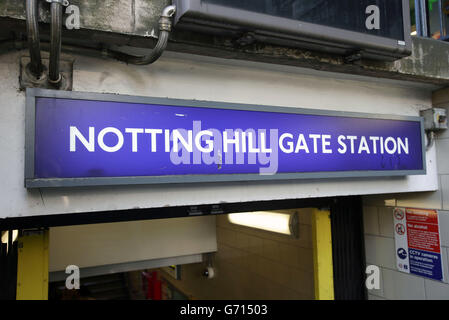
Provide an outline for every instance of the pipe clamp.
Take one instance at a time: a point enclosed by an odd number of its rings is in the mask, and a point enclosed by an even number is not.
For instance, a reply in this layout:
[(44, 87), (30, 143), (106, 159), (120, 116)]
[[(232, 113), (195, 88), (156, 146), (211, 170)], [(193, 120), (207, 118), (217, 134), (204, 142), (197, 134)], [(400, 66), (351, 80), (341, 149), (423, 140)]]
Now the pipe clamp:
[(172, 23), (170, 19), (171, 18), (169, 18), (162, 16), (159, 21), (159, 29), (160, 31), (164, 31), (171, 32)]
[(62, 6), (66, 6), (66, 8), (69, 4), (69, 1), (67, 0), (46, 0), (46, 2), (51, 3), (58, 3), (62, 5)]

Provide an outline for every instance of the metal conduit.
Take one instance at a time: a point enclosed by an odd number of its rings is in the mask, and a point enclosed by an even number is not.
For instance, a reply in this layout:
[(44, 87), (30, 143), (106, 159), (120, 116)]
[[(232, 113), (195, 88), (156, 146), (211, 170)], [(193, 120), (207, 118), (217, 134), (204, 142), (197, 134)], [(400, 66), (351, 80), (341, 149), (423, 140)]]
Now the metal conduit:
[(51, 36), (50, 40), (51, 44), (50, 52), (49, 67), (49, 77), (48, 81), (53, 84), (57, 84), (61, 82), (60, 65), (61, 44), (62, 24), (62, 8), (63, 0), (51, 0)]
[[(176, 6), (170, 5), (163, 9), (159, 22), (159, 37), (155, 46), (147, 55), (141, 56), (130, 55), (123, 52), (111, 50), (107, 50), (107, 55), (111, 57), (131, 64), (140, 65), (147, 65), (156, 61), (162, 54), (166, 48), (171, 30), (172, 24), (171, 19), (176, 11)], [(49, 82), (55, 85), (59, 85), (62, 78), (60, 71), (61, 39), (62, 31), (62, 18), (63, 14), (62, 7), (66, 2), (65, 0), (47, 0), (51, 5), (51, 34), (50, 41)], [(31, 72), (39, 79), (42, 74), (43, 68), (40, 50), (40, 43), (38, 25), (38, 0), (26, 0), (28, 42), (31, 60), (30, 67)]]
[(128, 63), (138, 65), (147, 65), (152, 63), (156, 61), (162, 54), (166, 48), (171, 30), (172, 24), (171, 18), (175, 14), (176, 10), (176, 6), (171, 5), (164, 8), (161, 15), (159, 22), (159, 37), (156, 45), (147, 55), (141, 56), (137, 56), (129, 55), (125, 53), (117, 51), (109, 50), (107, 55), (122, 61)]
[(31, 63), (30, 61), (29, 67), (30, 71), (36, 78), (40, 78), (42, 74), (43, 70), (40, 48), (40, 44), (38, 22), (38, 0), (26, 0), (26, 20), (27, 28), (28, 44), (30, 55)]

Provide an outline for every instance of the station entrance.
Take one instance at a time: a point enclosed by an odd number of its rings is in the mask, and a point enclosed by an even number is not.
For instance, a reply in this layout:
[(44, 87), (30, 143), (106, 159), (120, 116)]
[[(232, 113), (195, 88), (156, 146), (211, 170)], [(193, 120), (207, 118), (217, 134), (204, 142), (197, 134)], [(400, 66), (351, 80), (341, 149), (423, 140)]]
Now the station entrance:
[[(16, 299), (97, 300), (134, 299), (167, 300), (303, 300), (365, 299), (365, 267), (362, 205), (360, 196), (338, 198), (264, 202), (191, 207), (174, 209), (170, 218), (156, 210), (147, 211), (144, 216), (134, 212), (136, 218), (128, 222), (124, 216), (113, 213), (99, 221), (100, 214), (95, 214), (96, 222), (85, 220), (87, 216), (72, 217), (70, 226), (53, 219), (53, 226), (18, 229), (17, 239), (11, 239), (11, 250), (17, 250), (15, 295)], [(79, 286), (75, 289), (76, 279), (75, 268), (78, 268)], [(74, 221), (84, 222), (75, 226)], [(165, 214), (171, 208), (163, 208)], [(13, 286), (9, 284), (11, 294)], [(21, 221), (13, 221), (16, 225)]]

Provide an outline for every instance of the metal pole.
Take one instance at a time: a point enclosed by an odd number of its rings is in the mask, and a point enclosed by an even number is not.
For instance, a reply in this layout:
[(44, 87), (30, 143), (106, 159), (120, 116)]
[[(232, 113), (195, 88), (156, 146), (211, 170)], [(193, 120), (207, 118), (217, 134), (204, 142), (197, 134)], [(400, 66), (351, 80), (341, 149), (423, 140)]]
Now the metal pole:
[(416, 23), (417, 35), (423, 37), (429, 37), (428, 21), (427, 10), (427, 1), (425, 0), (415, 0), (415, 7)]
[(38, 78), (42, 75), (43, 69), (40, 50), (40, 42), (38, 22), (38, 4), (37, 0), (26, 0), (26, 20), (27, 28), (28, 44), (30, 53), (30, 57), (31, 61), (29, 65), (30, 70), (34, 76)]
[(57, 84), (61, 82), (60, 67), (61, 39), (62, 29), (62, 3), (54, 0), (51, 4), (51, 44), (49, 66), (49, 83)]
[(440, 39), (441, 39), (445, 38), (446, 34), (445, 25), (445, 21), (443, 11), (443, 5), (442, 0), (440, 0), (438, 1), (439, 11), (440, 29)]

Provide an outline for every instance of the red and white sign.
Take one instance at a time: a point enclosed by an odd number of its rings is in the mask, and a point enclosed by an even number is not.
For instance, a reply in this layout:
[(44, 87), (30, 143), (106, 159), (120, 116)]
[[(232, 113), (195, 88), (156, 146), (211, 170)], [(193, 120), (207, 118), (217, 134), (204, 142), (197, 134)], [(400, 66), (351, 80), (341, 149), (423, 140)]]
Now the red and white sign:
[(438, 218), (438, 214), (436, 210), (428, 210), (406, 209), (407, 228), (408, 236), (408, 244), (409, 248), (424, 250), (441, 254)]
[(443, 281), (443, 270), (439, 228), (438, 211), (434, 210), (403, 208), (395, 208), (393, 212), (395, 234), (396, 248), (397, 268), (401, 271), (426, 277), (436, 280)]

